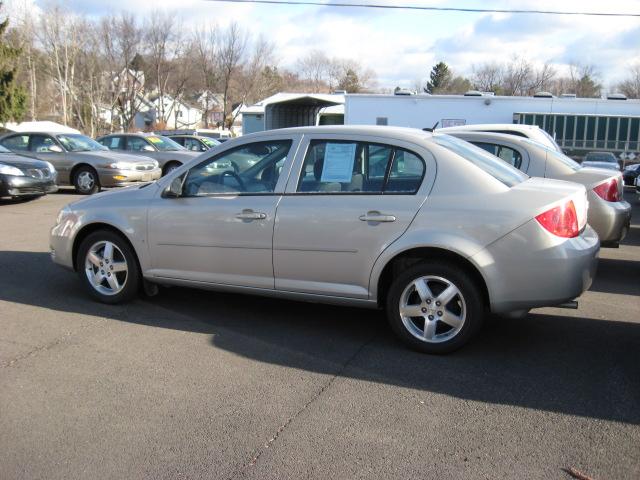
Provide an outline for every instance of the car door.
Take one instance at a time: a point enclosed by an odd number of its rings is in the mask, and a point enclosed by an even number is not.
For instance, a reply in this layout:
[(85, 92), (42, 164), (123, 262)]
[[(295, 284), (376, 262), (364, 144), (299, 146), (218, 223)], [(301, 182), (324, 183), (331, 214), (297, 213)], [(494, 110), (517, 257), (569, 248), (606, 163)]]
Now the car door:
[(31, 155), (41, 160), (50, 162), (58, 172), (58, 181), (62, 183), (69, 183), (69, 177), (72, 167), (72, 163), (63, 147), (53, 136), (45, 134), (29, 134), (29, 151)]
[(373, 137), (352, 137), (347, 139), (341, 135), (305, 136), (285, 193), (278, 207), (274, 236), (274, 264), (275, 286), (278, 290), (364, 299), (368, 298), (370, 274), (374, 263), (381, 252), (405, 232), (426, 197), (427, 182), (423, 182), (428, 164), (435, 172), (435, 164), (430, 153), (413, 145), (400, 142), (391, 144), (385, 139)]
[[(161, 193), (150, 203), (148, 219), (148, 237), (152, 266), (151, 275), (194, 282), (274, 289), (272, 254), (273, 231), (276, 207), (284, 189), (299, 138), (290, 136), (269, 136), (267, 140), (247, 142), (210, 157), (183, 173), (176, 172), (182, 184), (180, 196), (172, 199)], [(235, 156), (249, 154), (256, 158), (256, 163), (237, 172), (232, 169), (221, 169), (219, 165), (229, 165), (229, 159)]]

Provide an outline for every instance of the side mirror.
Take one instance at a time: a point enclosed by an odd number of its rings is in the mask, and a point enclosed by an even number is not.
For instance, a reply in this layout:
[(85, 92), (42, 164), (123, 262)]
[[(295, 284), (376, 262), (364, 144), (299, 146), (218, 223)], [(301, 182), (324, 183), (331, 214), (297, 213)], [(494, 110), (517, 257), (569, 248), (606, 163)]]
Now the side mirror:
[(56, 145), (52, 145), (48, 147), (49, 152), (58, 153), (63, 153), (63, 149), (60, 146)]
[(142, 151), (149, 152), (154, 152), (155, 150), (152, 146), (148, 145), (144, 145), (146, 146), (143, 146)]
[(164, 196), (167, 198), (178, 198), (182, 196), (183, 192), (183, 180), (182, 175), (173, 179), (170, 184), (164, 192)]

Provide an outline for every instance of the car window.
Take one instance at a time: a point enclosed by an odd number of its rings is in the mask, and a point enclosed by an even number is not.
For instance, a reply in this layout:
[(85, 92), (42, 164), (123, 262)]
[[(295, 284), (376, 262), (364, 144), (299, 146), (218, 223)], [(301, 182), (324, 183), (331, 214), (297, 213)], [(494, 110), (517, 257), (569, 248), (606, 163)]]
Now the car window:
[(518, 151), (507, 146), (483, 142), (470, 142), (495, 156), (500, 158), (516, 168), (520, 169), (522, 164), (522, 155)]
[(175, 142), (182, 146), (184, 146), (185, 142), (185, 138), (183, 137), (167, 137), (170, 138)]
[(0, 146), (0, 153), (11, 153), (11, 151), (5, 147), (1, 145)]
[(126, 148), (127, 151), (144, 151), (146, 147), (150, 146), (146, 139), (140, 137), (130, 136), (127, 137)]
[(360, 142), (324, 140), (312, 140), (307, 150), (298, 184), (297, 191), (301, 193), (339, 193), (346, 194), (396, 192), (415, 192), (419, 188), (424, 172), (424, 163), (420, 157), (407, 151), (388, 145)]
[(105, 137), (97, 140), (97, 142), (106, 147), (113, 150), (123, 149), (124, 145), (123, 137), (119, 136), (113, 136), (109, 137)]
[(67, 151), (72, 152), (99, 151), (104, 150), (105, 147), (89, 137), (79, 134), (61, 134), (57, 136), (58, 140), (64, 147)]
[(203, 151), (203, 147), (201, 143), (196, 139), (190, 138), (184, 138), (184, 147), (192, 151)]
[(274, 192), (292, 143), (291, 139), (271, 141), (258, 142), (238, 147), (205, 160), (188, 171), (183, 188), (184, 196), (202, 196), (218, 194), (261, 194)]
[(10, 150), (17, 151), (28, 151), (29, 135), (16, 135), (2, 140), (3, 145)]
[(425, 164), (422, 158), (413, 153), (403, 149), (396, 149), (392, 165), (387, 182), (384, 189), (385, 192), (406, 193), (416, 193), (422, 183), (425, 171)]
[(507, 186), (512, 187), (526, 180), (528, 176), (522, 172), (500, 160), (482, 149), (472, 144), (449, 135), (434, 135), (433, 140), (439, 145), (455, 153), (484, 171)]
[(30, 146), (29, 150), (33, 152), (41, 153), (52, 152), (51, 147), (56, 144), (52, 137), (45, 135), (36, 134), (30, 136)]

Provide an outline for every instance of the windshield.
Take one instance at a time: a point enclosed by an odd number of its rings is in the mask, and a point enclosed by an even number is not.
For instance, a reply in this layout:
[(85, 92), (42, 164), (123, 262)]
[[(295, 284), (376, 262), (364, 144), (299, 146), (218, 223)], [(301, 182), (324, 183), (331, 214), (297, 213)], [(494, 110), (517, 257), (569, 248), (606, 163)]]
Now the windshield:
[(0, 145), (0, 153), (11, 153), (10, 150), (6, 149), (4, 146)]
[(520, 183), (529, 177), (524, 173), (495, 156), (490, 154), (481, 148), (475, 146), (463, 140), (447, 135), (434, 135), (433, 138), (438, 145), (442, 146), (455, 153), (472, 163), (507, 186), (512, 187)]
[(220, 142), (211, 138), (205, 137), (200, 137), (200, 139), (207, 147), (211, 148), (220, 144)]
[(107, 150), (108, 149), (89, 137), (79, 134), (65, 134), (63, 135), (57, 135), (57, 138), (67, 151), (72, 152), (97, 151)]
[(152, 145), (160, 151), (171, 151), (184, 150), (186, 149), (174, 141), (167, 137), (161, 136), (155, 136), (151, 135), (145, 137)]
[(605, 152), (601, 153), (588, 153), (585, 158), (584, 161), (600, 162), (604, 162), (617, 163), (617, 160), (613, 154)]

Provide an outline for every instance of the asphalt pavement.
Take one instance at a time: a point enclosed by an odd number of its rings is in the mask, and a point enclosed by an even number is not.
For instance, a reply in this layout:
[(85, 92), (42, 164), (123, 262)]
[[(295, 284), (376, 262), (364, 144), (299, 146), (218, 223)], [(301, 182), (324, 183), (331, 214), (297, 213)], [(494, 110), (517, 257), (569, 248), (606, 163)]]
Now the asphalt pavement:
[(55, 479), (312, 478), (449, 479), (468, 478), (569, 479), (564, 469), (574, 468), (595, 480), (640, 478), (640, 202), (630, 189), (625, 194), (635, 209), (630, 232), (620, 249), (602, 249), (596, 282), (580, 299), (579, 310), (537, 309), (523, 320), (490, 319), (475, 342), (448, 356), (429, 356), (410, 351), (395, 339), (380, 312), (175, 288), (161, 290), (160, 296), (115, 307), (90, 301), (75, 275), (52, 264), (48, 254), (48, 232), (60, 207), (78, 197), (66, 192), (27, 202), (0, 203), (0, 479)]

